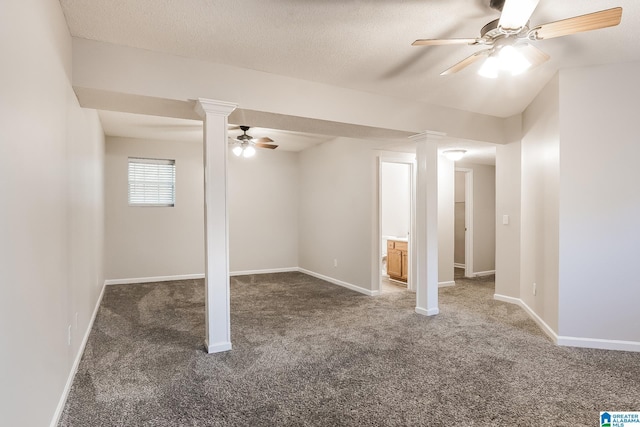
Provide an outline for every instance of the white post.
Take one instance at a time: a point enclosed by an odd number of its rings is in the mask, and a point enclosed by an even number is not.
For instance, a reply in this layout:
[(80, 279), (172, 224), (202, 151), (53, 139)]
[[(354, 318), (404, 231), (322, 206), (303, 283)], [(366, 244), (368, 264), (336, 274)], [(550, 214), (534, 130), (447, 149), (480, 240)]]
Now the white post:
[(444, 134), (429, 132), (425, 132), (411, 137), (416, 143), (417, 171), (416, 196), (416, 250), (417, 254), (416, 295), (416, 313), (429, 316), (438, 314), (438, 226), (438, 161), (437, 142)]
[(204, 120), (204, 160), (205, 258), (205, 292), (206, 334), (205, 343), (208, 353), (213, 353), (231, 350), (230, 327), (230, 302), (229, 279), (228, 244), (227, 174), (227, 117), (238, 105), (214, 100), (198, 99), (195, 109)]

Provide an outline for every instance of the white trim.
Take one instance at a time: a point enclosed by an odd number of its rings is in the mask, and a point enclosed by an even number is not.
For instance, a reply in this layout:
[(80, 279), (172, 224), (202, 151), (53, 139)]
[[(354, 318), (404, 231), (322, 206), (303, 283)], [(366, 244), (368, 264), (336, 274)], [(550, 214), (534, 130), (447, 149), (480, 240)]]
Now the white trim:
[(465, 269), (466, 267), (466, 265), (465, 264), (455, 263), (454, 264), (454, 268), (460, 268)]
[(455, 286), (456, 285), (455, 281), (445, 281), (443, 282), (439, 282), (438, 285), (439, 288)]
[(223, 342), (210, 345), (208, 343), (206, 339), (205, 341), (205, 346), (209, 354), (214, 353), (229, 351), (233, 348), (231, 342)]
[(487, 270), (489, 271), (484, 271), (472, 273), (472, 277), (479, 277), (484, 276), (493, 275), (496, 273), (495, 270)]
[(264, 274), (279, 273), (292, 272), (298, 272), (301, 270), (297, 267), (288, 267), (286, 268), (280, 268), (268, 269), (256, 270), (234, 271), (229, 273), (230, 276), (239, 276), (245, 275)]
[(640, 352), (640, 342), (634, 341), (611, 340), (591, 338), (584, 338), (563, 336), (559, 336), (557, 344), (563, 346), (577, 347), (624, 351)]
[(314, 272), (301, 268), (299, 268), (299, 271), (306, 274), (349, 289), (363, 294), (369, 296), (374, 296), (379, 295), (380, 291), (378, 290), (369, 290), (353, 284), (336, 279)]
[(424, 309), (419, 307), (416, 307), (415, 310), (416, 313), (422, 315), (427, 316), (431, 316), (439, 314), (439, 308), (434, 308), (427, 310)]
[(522, 299), (498, 294), (494, 294), (494, 299), (500, 301), (515, 304), (523, 308), (526, 313), (535, 321), (545, 334), (550, 337), (555, 344), (558, 344), (558, 336), (554, 330), (541, 318), (525, 303)]
[(152, 277), (131, 278), (121, 279), (113, 279), (105, 280), (105, 285), (132, 284), (136, 284), (156, 282), (173, 281), (183, 280), (202, 279), (204, 278), (204, 274), (189, 274), (185, 275), (162, 276)]
[(573, 337), (565, 336), (559, 336), (523, 301), (518, 298), (506, 296), (498, 294), (494, 294), (494, 299), (497, 300), (518, 305), (524, 309), (525, 311), (558, 346), (563, 346), (587, 348), (622, 351), (640, 352), (640, 342), (634, 341), (613, 340), (592, 338)]
[(59, 423), (63, 411), (72, 385), (85, 349), (91, 331), (101, 303), (106, 287), (106, 281), (103, 285), (86, 330), (82, 341), (79, 347), (70, 372), (69, 373), (63, 392), (60, 398), (50, 425), (50, 427), (56, 427)]
[(503, 295), (499, 294), (494, 294), (494, 299), (503, 302), (505, 302), (517, 305), (522, 305), (522, 300), (518, 298)]

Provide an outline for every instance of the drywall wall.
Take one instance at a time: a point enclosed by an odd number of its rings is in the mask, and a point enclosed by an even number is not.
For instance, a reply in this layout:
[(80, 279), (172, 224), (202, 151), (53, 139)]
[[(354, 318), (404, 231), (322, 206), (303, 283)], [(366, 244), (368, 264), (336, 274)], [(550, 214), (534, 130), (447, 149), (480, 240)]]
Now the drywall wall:
[(56, 0), (3, 2), (0, 18), (0, 50), (3, 56), (0, 87), (0, 153), (5, 160), (0, 181), (0, 281), (3, 285), (0, 306), (0, 409), (3, 426), (45, 426), (53, 423), (89, 325), (103, 285), (102, 244), (103, 133), (96, 112), (80, 108), (71, 87), (71, 39), (59, 4)]
[[(496, 152), (496, 262), (495, 294), (515, 298), (520, 298), (520, 243), (521, 223), (520, 219), (521, 213), (521, 142), (517, 142), (497, 147)], [(508, 224), (502, 223), (506, 214)]]
[(496, 188), (495, 177), (495, 166), (460, 162), (456, 162), (456, 168), (471, 169), (473, 173), (473, 273), (477, 273), (490, 272), (495, 270), (495, 192)]
[[(558, 311), (559, 219), (558, 208), (560, 171), (559, 158), (560, 137), (559, 132), (559, 80), (557, 74), (545, 87), (523, 113), (523, 137), (521, 145), (522, 162), (521, 167), (521, 260), (520, 269), (521, 279), (520, 298), (554, 331), (558, 332)], [(533, 283), (536, 283), (536, 295), (533, 294)]]
[[(158, 277), (204, 275), (204, 248), (203, 155), (201, 142), (185, 141), (160, 141), (129, 138), (108, 137), (106, 147), (106, 278), (112, 281)], [(228, 179), (230, 273), (297, 267), (297, 218), (298, 214), (297, 153), (259, 150), (252, 159), (238, 158), (229, 152)], [(176, 160), (176, 205), (172, 207), (129, 207), (127, 201), (127, 157), (167, 158)]]
[[(114, 137), (106, 137), (105, 175), (106, 182), (105, 191), (106, 249), (105, 271), (107, 280), (137, 279), (198, 274), (204, 274), (204, 204), (202, 142), (187, 142), (159, 141)], [(132, 207), (128, 205), (128, 157), (167, 159), (175, 160), (176, 174), (176, 202), (174, 207)]]
[[(376, 176), (377, 162), (369, 141), (340, 138), (303, 150), (299, 156), (299, 266), (304, 269), (369, 290), (373, 289), (372, 276), (372, 246), (376, 242), (372, 225), (373, 212), (377, 209), (377, 189)], [(336, 259), (338, 266), (333, 266)]]
[(229, 154), (228, 179), (230, 272), (236, 272), (290, 268), (298, 267), (298, 153), (274, 150), (257, 150), (256, 156), (248, 159)]
[(560, 202), (559, 206), (560, 306), (559, 334), (565, 337), (636, 342), (636, 350), (640, 341), (640, 311), (637, 306), (640, 299), (640, 287), (631, 267), (637, 262), (638, 245), (640, 232), (637, 222), (640, 217), (640, 193), (637, 187), (640, 182), (640, 171), (637, 166), (640, 150), (638, 142), (638, 102), (640, 91), (637, 81), (640, 70), (640, 62), (599, 66), (565, 70), (560, 73)]
[(403, 163), (399, 163), (383, 162), (381, 168), (381, 178), (380, 182), (381, 188), (381, 222), (382, 236), (403, 237), (407, 237), (410, 231), (411, 185), (411, 169), (409, 164)]
[(465, 220), (465, 173), (463, 172), (456, 171), (454, 177), (454, 261), (455, 263), (461, 265), (465, 265), (465, 231), (466, 227)]

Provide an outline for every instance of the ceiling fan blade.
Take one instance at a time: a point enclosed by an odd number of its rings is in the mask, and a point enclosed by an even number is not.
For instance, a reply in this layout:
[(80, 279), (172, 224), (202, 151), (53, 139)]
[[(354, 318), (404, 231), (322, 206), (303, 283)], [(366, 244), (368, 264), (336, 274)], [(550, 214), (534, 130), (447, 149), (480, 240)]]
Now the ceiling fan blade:
[(529, 32), (535, 34), (535, 39), (548, 39), (572, 34), (580, 32), (589, 31), (618, 25), (621, 21), (622, 11), (621, 7), (614, 8), (562, 20), (540, 25)]
[(530, 68), (534, 68), (549, 60), (551, 56), (542, 51), (534, 46), (530, 44), (525, 44), (518, 47), (518, 51), (528, 60), (531, 65)]
[(451, 67), (440, 74), (441, 76), (453, 74), (463, 69), (485, 56), (488, 56), (491, 49), (487, 49), (474, 53), (473, 55), (469, 56)]
[(274, 142), (271, 138), (265, 137), (261, 137), (263, 138), (257, 138), (253, 140), (257, 143), (267, 143)]
[(411, 46), (425, 46), (448, 45), (455, 45), (464, 44), (473, 45), (479, 43), (480, 39), (472, 38), (455, 38), (451, 39), (419, 39), (413, 42)]
[(238, 130), (241, 128), (238, 126), (228, 126), (228, 130)]
[(279, 146), (278, 145), (263, 143), (256, 143), (255, 146), (257, 147), (269, 149), (275, 149)]
[(507, 31), (517, 31), (526, 25), (539, 2), (539, 0), (506, 0), (504, 4), (498, 26)]

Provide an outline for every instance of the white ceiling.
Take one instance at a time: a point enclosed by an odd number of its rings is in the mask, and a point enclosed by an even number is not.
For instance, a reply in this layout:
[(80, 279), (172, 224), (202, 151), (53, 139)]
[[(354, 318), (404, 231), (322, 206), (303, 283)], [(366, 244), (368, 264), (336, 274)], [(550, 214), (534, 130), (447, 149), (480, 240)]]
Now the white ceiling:
[(419, 38), (477, 37), (482, 26), (500, 15), (488, 7), (489, 0), (323, 0), (60, 0), (72, 36), (201, 59), (369, 92), (502, 117), (521, 113), (558, 69), (586, 65), (640, 60), (640, 32), (636, 31), (640, 20), (640, 0), (565, 0), (561, 1), (541, 0), (531, 19), (532, 24), (540, 24), (618, 6), (624, 7), (622, 23), (615, 27), (538, 42), (537, 46), (552, 56), (550, 61), (520, 76), (502, 76), (495, 80), (485, 79), (476, 74), (478, 63), (456, 74), (442, 77), (439, 73), (482, 47), (462, 46), (413, 47), (410, 43)]

